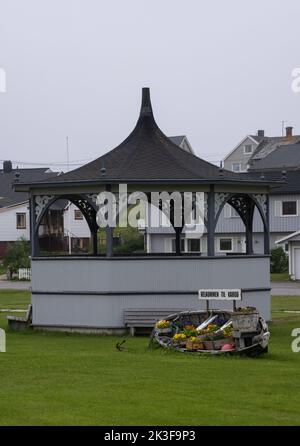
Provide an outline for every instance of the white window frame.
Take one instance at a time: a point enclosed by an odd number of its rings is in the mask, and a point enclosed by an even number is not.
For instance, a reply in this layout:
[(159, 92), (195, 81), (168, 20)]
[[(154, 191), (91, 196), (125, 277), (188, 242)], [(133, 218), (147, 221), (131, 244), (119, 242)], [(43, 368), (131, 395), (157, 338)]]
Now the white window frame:
[(198, 241), (199, 239), (200, 246), (199, 251), (191, 251), (187, 248), (189, 248), (189, 240), (194, 240), (191, 238), (185, 238), (185, 252), (188, 253), (201, 253), (202, 251), (202, 238), (197, 238)]
[[(23, 230), (27, 228), (27, 219), (26, 212), (17, 212), (16, 215), (16, 229), (19, 230)], [(19, 226), (18, 223), (18, 218), (19, 216), (24, 218), (24, 226)]]
[[(222, 237), (218, 238), (218, 251), (221, 252), (233, 252), (233, 237)], [(221, 247), (221, 240), (231, 240), (231, 250), (222, 250)]]
[[(79, 221), (84, 219), (84, 217), (82, 211), (79, 209), (74, 209), (74, 220)], [(76, 216), (77, 213), (79, 216)], [(79, 212), (80, 214), (78, 214)]]
[(226, 203), (224, 207), (224, 217), (227, 218), (240, 218), (239, 214), (235, 215), (232, 213), (236, 210), (228, 203)]
[[(231, 170), (234, 172), (239, 173), (237, 172), (242, 172), (242, 163), (237, 162), (233, 162), (231, 167), (233, 168)], [(234, 170), (233, 166), (235, 165), (238, 165), (239, 166), (239, 170)]]
[[(244, 144), (244, 154), (247, 155), (252, 154), (253, 152), (253, 144)], [(246, 151), (246, 146), (251, 146), (251, 151), (249, 152)]]
[[(176, 245), (176, 238), (174, 237), (170, 237), (172, 238), (165, 238), (165, 247), (168, 242), (166, 241), (169, 240), (170, 240), (169, 244), (170, 242), (169, 248), (170, 246), (170, 251), (167, 252), (175, 253), (175, 250), (172, 249), (173, 241), (174, 241)], [(186, 241), (188, 239), (181, 237), (181, 244), (183, 240), (184, 244), (183, 242), (184, 246), (184, 251), (180, 251), (183, 252), (187, 252), (186, 250), (187, 246)]]
[[(237, 212), (233, 206), (230, 206), (230, 218), (240, 218), (240, 216)], [(236, 212), (237, 213), (236, 215), (232, 213)]]
[[(299, 215), (298, 200), (283, 200), (281, 201), (280, 212), (280, 216), (283, 217), (295, 217)], [(296, 213), (294, 214), (288, 214), (284, 215), (283, 212), (283, 203), (287, 203), (285, 202), (296, 202)]]

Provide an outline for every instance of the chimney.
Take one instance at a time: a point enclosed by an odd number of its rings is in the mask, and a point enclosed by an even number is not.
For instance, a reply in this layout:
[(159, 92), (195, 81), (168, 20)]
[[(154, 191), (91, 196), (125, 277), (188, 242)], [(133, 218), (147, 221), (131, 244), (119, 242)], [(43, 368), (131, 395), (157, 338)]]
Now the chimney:
[(293, 127), (286, 127), (286, 137), (288, 138), (293, 136)]
[(264, 130), (258, 130), (257, 132), (257, 136), (262, 137), (264, 137)]
[(12, 162), (9, 160), (5, 161), (3, 163), (3, 173), (11, 173), (12, 171)]

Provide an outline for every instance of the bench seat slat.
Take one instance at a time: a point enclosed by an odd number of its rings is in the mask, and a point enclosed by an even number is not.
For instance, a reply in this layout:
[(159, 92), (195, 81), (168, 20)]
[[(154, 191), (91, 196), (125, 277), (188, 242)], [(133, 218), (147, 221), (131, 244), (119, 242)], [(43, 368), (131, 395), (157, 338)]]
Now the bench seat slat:
[(156, 309), (146, 308), (148, 309), (124, 309), (124, 322), (126, 326), (131, 328), (131, 333), (134, 334), (134, 329), (141, 327), (141, 328), (146, 327), (153, 327), (157, 321), (172, 314), (176, 313), (187, 310), (183, 309), (176, 309), (172, 308)]

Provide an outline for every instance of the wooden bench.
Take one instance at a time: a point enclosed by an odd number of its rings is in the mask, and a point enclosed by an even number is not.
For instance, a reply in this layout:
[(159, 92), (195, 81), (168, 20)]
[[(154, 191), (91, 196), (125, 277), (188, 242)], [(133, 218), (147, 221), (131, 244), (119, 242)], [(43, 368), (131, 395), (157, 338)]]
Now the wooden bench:
[(172, 314), (180, 312), (186, 309), (154, 309), (148, 308), (150, 309), (124, 309), (124, 322), (125, 326), (130, 328), (130, 335), (134, 336), (136, 328), (153, 328), (156, 322)]
[(27, 328), (31, 325), (32, 321), (32, 307), (31, 303), (28, 307), (28, 309), (25, 317), (7, 316), (8, 323), (8, 327), (10, 330), (19, 331), (23, 330)]

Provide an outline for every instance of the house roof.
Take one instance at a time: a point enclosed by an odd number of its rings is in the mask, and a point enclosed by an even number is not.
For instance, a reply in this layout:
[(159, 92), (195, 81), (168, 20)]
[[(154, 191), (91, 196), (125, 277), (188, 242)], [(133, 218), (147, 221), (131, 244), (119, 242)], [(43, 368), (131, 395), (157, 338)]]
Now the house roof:
[(180, 146), (185, 139), (187, 137), (184, 135), (180, 135), (178, 136), (169, 136), (169, 139), (175, 144), (179, 146)]
[(193, 149), (191, 145), (188, 140), (187, 136), (185, 135), (182, 135), (178, 136), (169, 136), (169, 139), (180, 147), (184, 150), (193, 154), (195, 154)]
[(298, 144), (281, 145), (268, 154), (264, 158), (257, 161), (253, 164), (253, 169), (300, 169), (300, 143), (296, 143)]
[[(277, 183), (274, 188), (271, 189), (270, 194), (287, 194), (300, 193), (300, 170), (294, 170), (286, 171), (284, 174), (282, 166), (280, 169), (266, 170), (267, 171), (259, 170), (251, 171), (252, 178), (256, 176), (257, 179), (264, 177), (263, 178), (273, 184)], [(247, 175), (247, 173), (244, 174)]]
[(284, 242), (289, 241), (294, 238), (300, 235), (300, 230), (297, 231), (286, 236), (281, 239), (276, 241), (275, 244), (280, 244)]
[(264, 138), (263, 136), (253, 135), (249, 135), (249, 137), (250, 137), (256, 141), (258, 143), (260, 143)]
[(256, 146), (258, 145), (262, 138), (262, 137), (251, 135), (246, 135), (229, 153), (228, 152), (224, 158), (224, 162), (227, 158), (229, 158), (231, 154), (235, 152), (235, 150), (241, 146), (247, 139), (251, 139)]
[[(123, 181), (132, 182), (157, 183), (161, 182), (176, 183), (194, 182), (199, 183), (253, 183), (262, 185), (264, 182), (256, 178), (252, 178), (250, 174), (246, 176), (225, 170), (220, 171), (218, 167), (182, 149), (163, 133), (156, 124), (153, 114), (150, 98), (149, 88), (143, 88), (141, 110), (136, 126), (130, 134), (119, 146), (93, 161), (83, 166), (62, 175), (42, 181), (33, 182), (23, 185), (30, 187), (37, 185), (69, 185), (82, 183), (86, 184), (95, 183), (110, 183)], [(19, 188), (22, 181), (15, 187)]]
[(286, 136), (276, 137), (263, 137), (259, 143), (250, 159), (254, 161), (262, 159), (267, 156), (279, 147), (282, 146), (292, 145), (300, 143), (300, 135), (296, 135), (287, 137)]
[(58, 173), (50, 171), (48, 167), (43, 168), (14, 169), (9, 172), (4, 172), (3, 168), (0, 171), (0, 208), (13, 205), (20, 203), (26, 202), (28, 199), (28, 194), (25, 192), (17, 192), (13, 189), (13, 185), (16, 180), (16, 171), (19, 175), (19, 181), (25, 182), (34, 181), (38, 181), (58, 175)]

